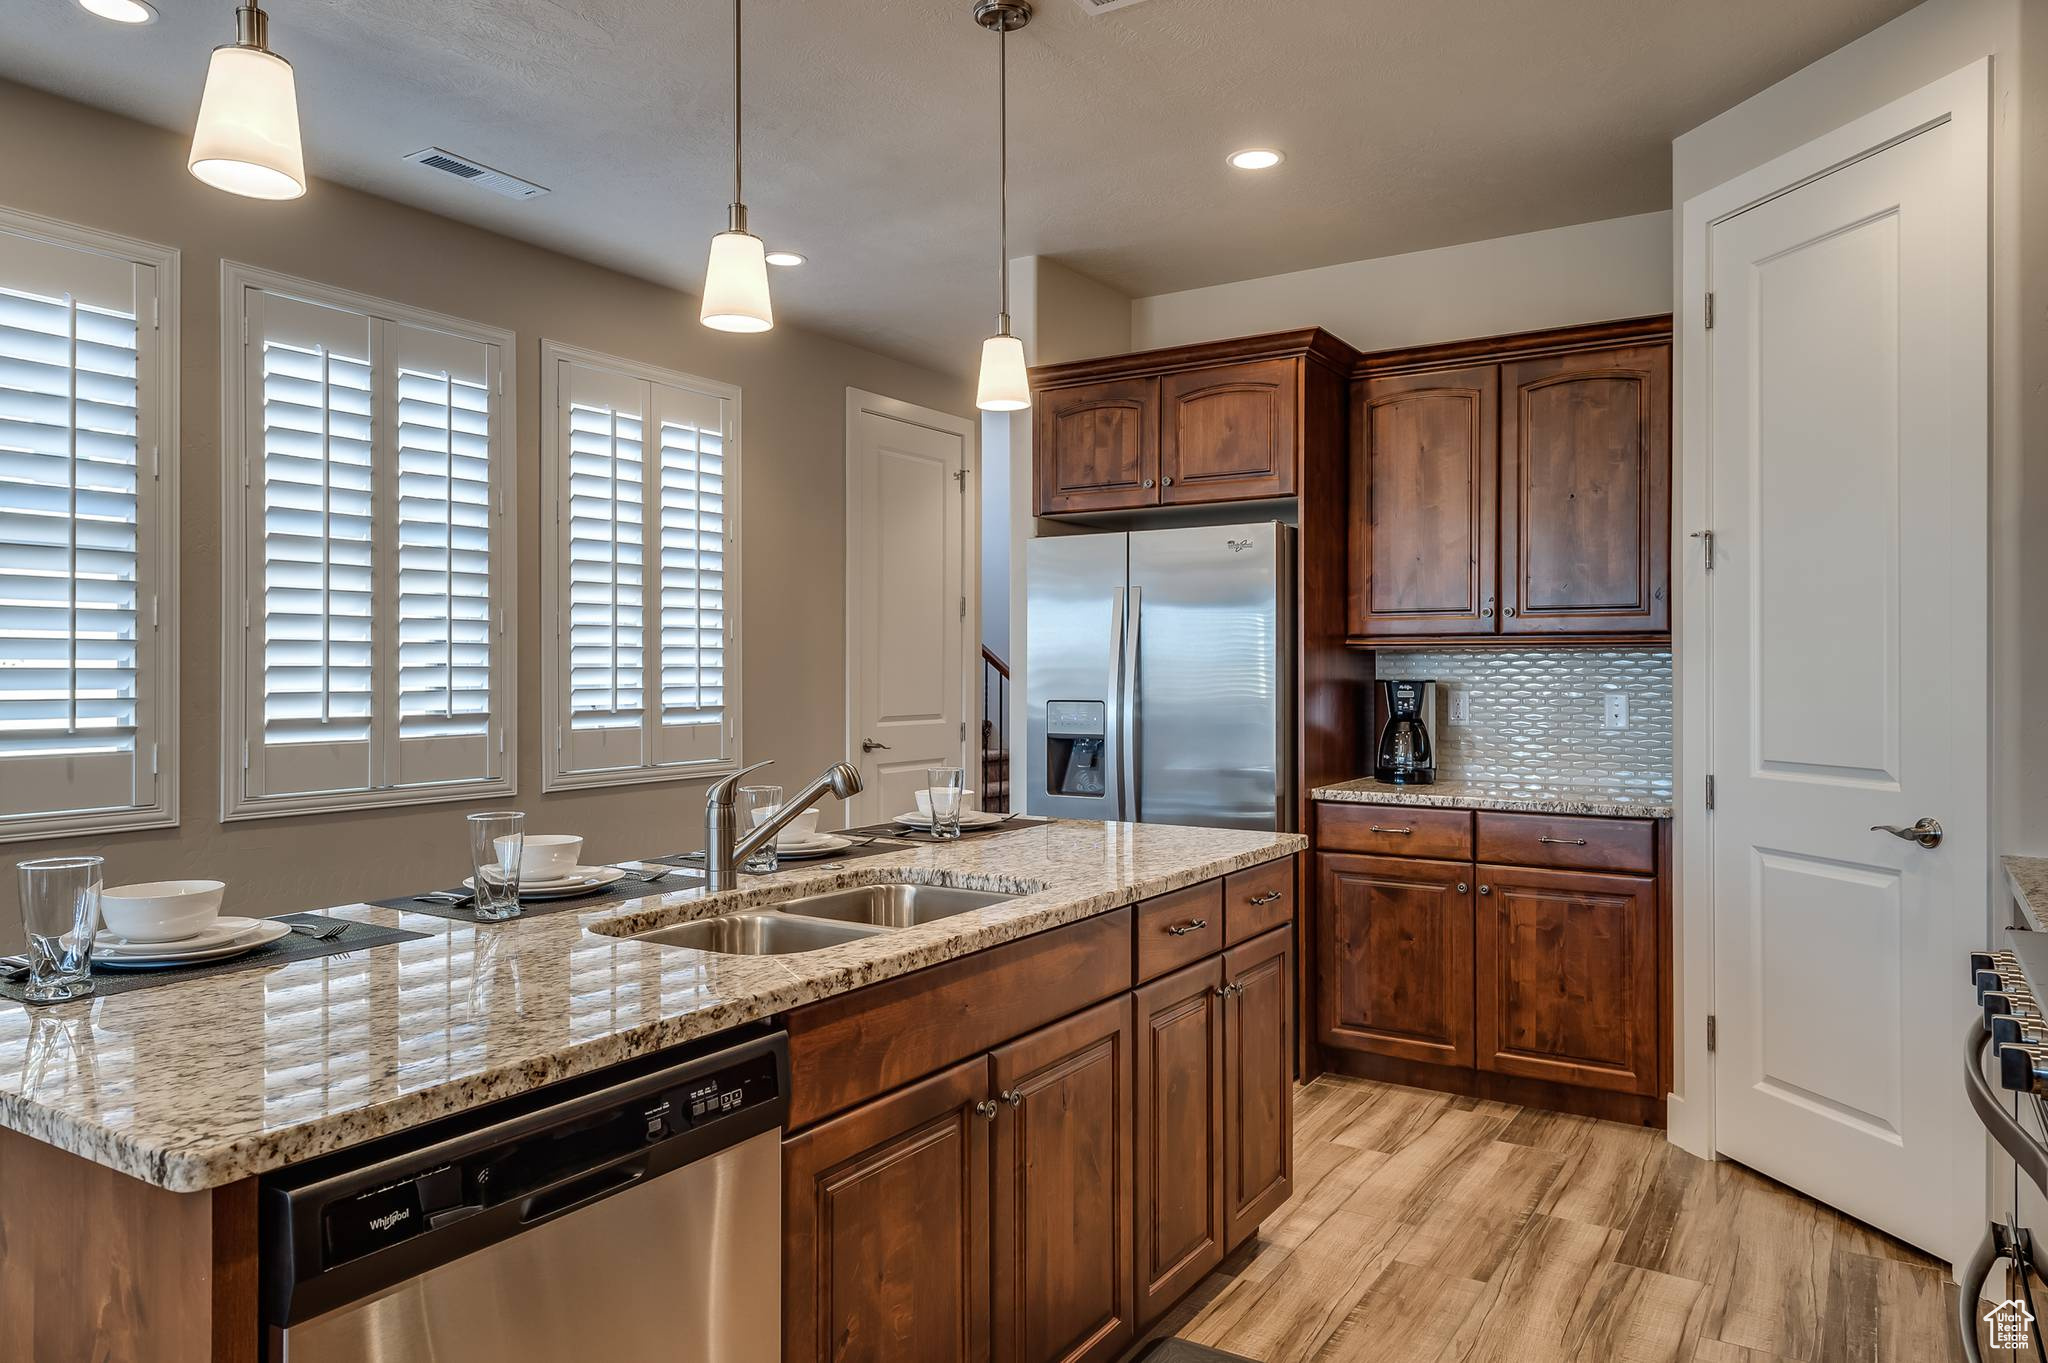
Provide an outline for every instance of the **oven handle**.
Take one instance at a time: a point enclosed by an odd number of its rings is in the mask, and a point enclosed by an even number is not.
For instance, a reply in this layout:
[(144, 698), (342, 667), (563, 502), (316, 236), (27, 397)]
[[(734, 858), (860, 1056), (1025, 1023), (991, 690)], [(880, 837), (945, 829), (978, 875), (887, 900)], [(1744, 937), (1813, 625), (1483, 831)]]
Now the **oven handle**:
[(1968, 1096), (1980, 1120), (2000, 1147), (2015, 1160), (2021, 1172), (2048, 1196), (2048, 1147), (2034, 1137), (2015, 1119), (1984, 1077), (1981, 1065), (1982, 1051), (1991, 1039), (1982, 1017), (1973, 1017), (1966, 1034), (1964, 1076)]

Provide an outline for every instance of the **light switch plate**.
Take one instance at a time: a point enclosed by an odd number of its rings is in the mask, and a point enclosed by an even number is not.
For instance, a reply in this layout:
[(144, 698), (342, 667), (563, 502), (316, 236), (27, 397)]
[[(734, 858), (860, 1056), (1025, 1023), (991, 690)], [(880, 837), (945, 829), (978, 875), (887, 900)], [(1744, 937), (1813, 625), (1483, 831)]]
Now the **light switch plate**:
[(1466, 690), (1461, 688), (1451, 690), (1449, 697), (1448, 723), (1455, 726), (1467, 725), (1470, 721), (1469, 694)]
[(1628, 699), (1626, 693), (1607, 693), (1604, 699), (1603, 729), (1609, 731), (1625, 730), (1628, 726)]

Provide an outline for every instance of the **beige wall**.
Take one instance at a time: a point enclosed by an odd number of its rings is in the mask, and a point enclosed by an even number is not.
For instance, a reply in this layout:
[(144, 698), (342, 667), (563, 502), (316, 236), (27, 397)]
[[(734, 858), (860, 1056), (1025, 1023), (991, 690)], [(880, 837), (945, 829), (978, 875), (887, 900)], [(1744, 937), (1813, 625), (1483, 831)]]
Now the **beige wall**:
[(1319, 325), (1360, 349), (1374, 350), (1670, 311), (1672, 294), (1670, 213), (1655, 212), (1136, 299), (1132, 306), (1131, 347), (1144, 349)]
[[(725, 336), (700, 326), (694, 297), (327, 183), (292, 205), (259, 204), (208, 189), (187, 175), (179, 136), (0, 81), (0, 128), (17, 135), (0, 136), (0, 204), (178, 248), (182, 253), (181, 609), (183, 698), (179, 737), (181, 828), (0, 846), (0, 862), (57, 850), (105, 854), (110, 882), (202, 875), (230, 881), (229, 912), (275, 913), (414, 891), (462, 875), (461, 815), (474, 806), (450, 804), (222, 824), (219, 818), (220, 495), (219, 270), (223, 257), (509, 329), (516, 333), (520, 792), (512, 802), (543, 828), (585, 834), (588, 860), (678, 851), (701, 846), (702, 782), (540, 795), (540, 651), (539, 512), (539, 347), (543, 336), (724, 381), (743, 389), (743, 748), (748, 759), (776, 758), (773, 774), (794, 786), (843, 754), (844, 621), (842, 616), (844, 391), (849, 384), (948, 412), (972, 412), (971, 384), (784, 325), (765, 336)], [(20, 942), (11, 864), (0, 881), (0, 948)], [(678, 231), (678, 251), (697, 252), (717, 224)]]
[(1678, 139), (1673, 143), (1673, 203), (1680, 209), (1688, 199), (1976, 61), (1992, 57), (1992, 501), (1989, 524), (1992, 575), (1993, 849), (2006, 853), (2048, 851), (2048, 590), (2048, 422), (2048, 49), (2048, 0), (1930, 0)]

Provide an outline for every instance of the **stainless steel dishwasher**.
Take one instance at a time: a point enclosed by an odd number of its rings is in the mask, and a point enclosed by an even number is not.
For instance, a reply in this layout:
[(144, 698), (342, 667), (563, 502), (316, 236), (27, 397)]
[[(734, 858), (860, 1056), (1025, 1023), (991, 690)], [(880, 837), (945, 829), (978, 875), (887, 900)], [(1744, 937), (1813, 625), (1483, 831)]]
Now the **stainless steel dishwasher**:
[(758, 1029), (696, 1053), (676, 1052), (527, 1095), (262, 1179), (261, 1228), (266, 1351), (271, 1363), (551, 1363), (582, 1359), (614, 1363), (775, 1363), (780, 1354), (780, 1135), (787, 1109), (787, 1034)]

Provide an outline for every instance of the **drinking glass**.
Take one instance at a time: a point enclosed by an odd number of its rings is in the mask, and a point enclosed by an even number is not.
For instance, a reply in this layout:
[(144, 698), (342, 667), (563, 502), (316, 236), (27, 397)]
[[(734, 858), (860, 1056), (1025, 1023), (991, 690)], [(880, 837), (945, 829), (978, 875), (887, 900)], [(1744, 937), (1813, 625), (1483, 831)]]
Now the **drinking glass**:
[(18, 862), (20, 898), (30, 972), (23, 996), (30, 1002), (53, 1002), (91, 994), (90, 961), (92, 941), (99, 922), (103, 859), (96, 856), (73, 856)]
[(935, 766), (927, 769), (927, 785), (931, 816), (931, 831), (936, 838), (955, 839), (961, 837), (961, 820), (963, 769), (959, 766)]
[[(743, 836), (751, 835), (752, 831), (771, 817), (780, 809), (783, 799), (782, 787), (778, 785), (740, 786), (737, 792), (739, 821)], [(775, 872), (778, 868), (775, 839), (768, 839), (763, 846), (747, 858), (741, 869), (758, 874)]]
[(480, 921), (501, 921), (517, 917), (521, 911), (519, 898), (521, 861), (523, 853), (523, 812), (500, 811), (467, 815), (473, 871), (474, 913)]

